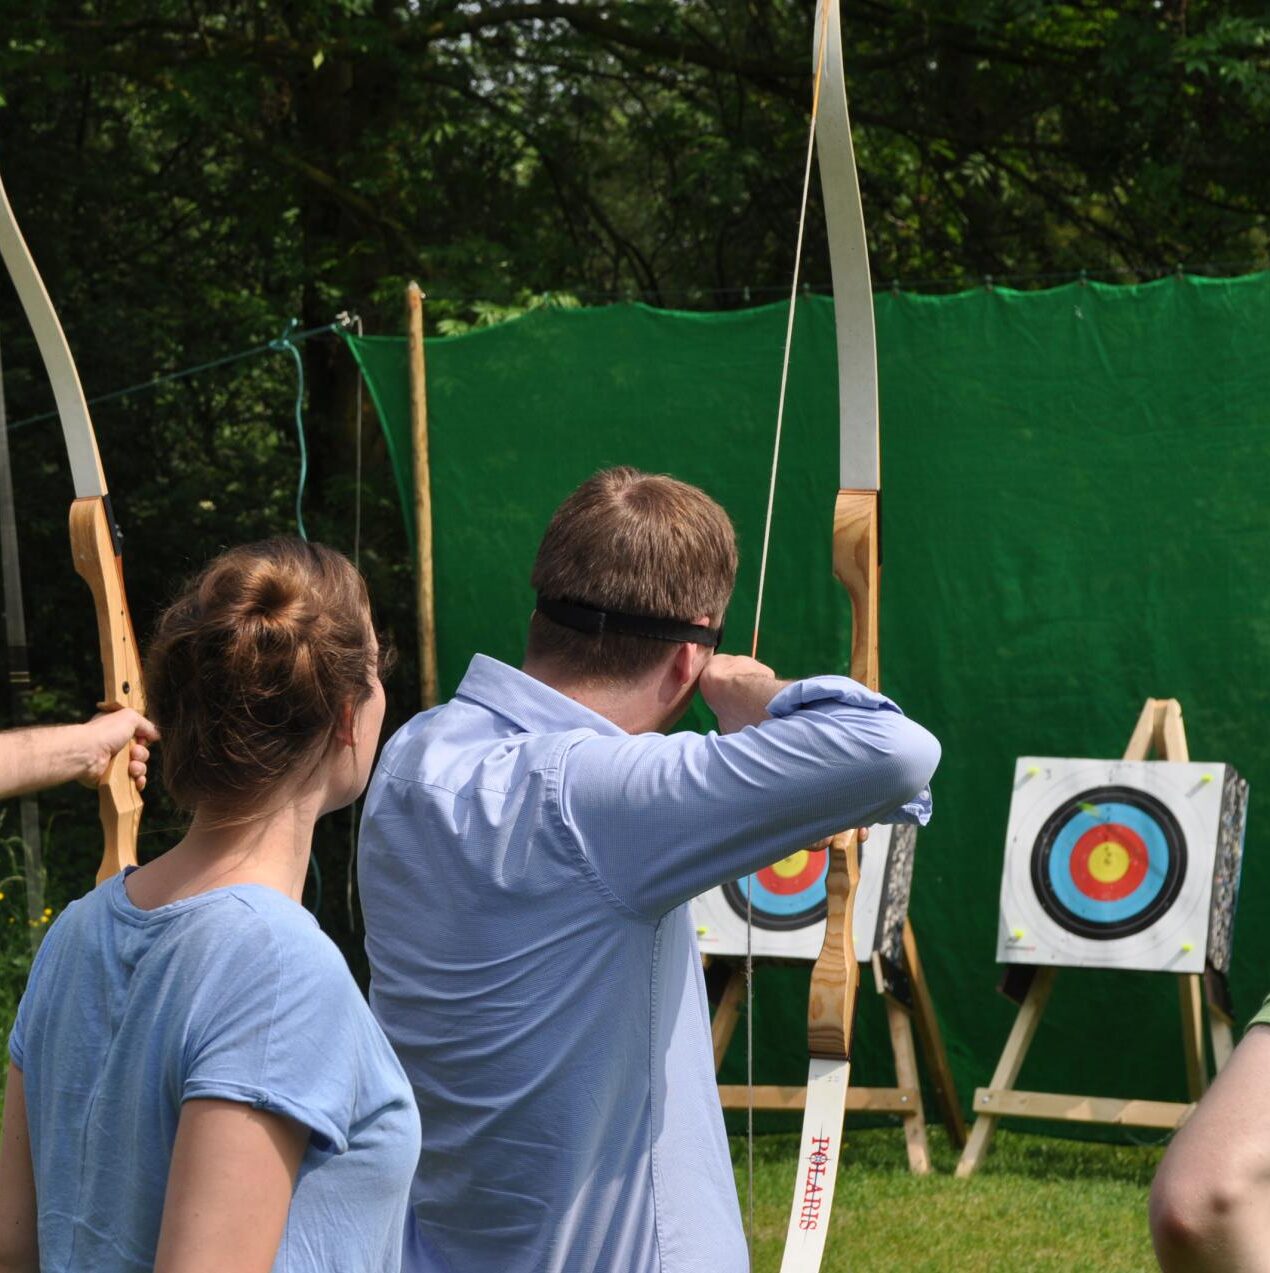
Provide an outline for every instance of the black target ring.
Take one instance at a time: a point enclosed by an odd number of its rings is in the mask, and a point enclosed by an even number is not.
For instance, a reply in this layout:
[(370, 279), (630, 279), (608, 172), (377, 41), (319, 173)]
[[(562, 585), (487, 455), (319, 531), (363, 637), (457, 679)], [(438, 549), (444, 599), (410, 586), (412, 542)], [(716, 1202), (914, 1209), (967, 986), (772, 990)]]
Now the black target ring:
[[(1136, 935), (1159, 921), (1175, 903), (1186, 878), (1187, 858), (1185, 838), (1177, 819), (1162, 801), (1136, 788), (1104, 786), (1086, 790), (1064, 801), (1048, 816), (1035, 842), (1031, 858), (1031, 876), (1034, 892), (1048, 916), (1072, 934), (1097, 940), (1111, 940)], [(1106, 860), (1101, 871), (1089, 869), (1089, 846), (1100, 841)]]

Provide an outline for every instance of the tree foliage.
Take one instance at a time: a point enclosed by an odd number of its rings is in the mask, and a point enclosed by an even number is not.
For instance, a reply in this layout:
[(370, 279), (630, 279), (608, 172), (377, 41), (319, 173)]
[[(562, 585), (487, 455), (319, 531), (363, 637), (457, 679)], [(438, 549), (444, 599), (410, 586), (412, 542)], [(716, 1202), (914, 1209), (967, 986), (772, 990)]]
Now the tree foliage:
[[(719, 308), (775, 299), (789, 286), (809, 110), (812, 0), (239, 0), (6, 0), (0, 38), (0, 171), (70, 334), (90, 395), (269, 340), (293, 314), (308, 328), (354, 309), (372, 332), (398, 330), (402, 283), (420, 278), (433, 322), (451, 331), (557, 298)], [(1134, 279), (1177, 267), (1240, 270), (1265, 266), (1270, 173), (1262, 154), (1270, 119), (1270, 19), (1253, 0), (1131, 0), (1120, 4), (1042, 0), (849, 0), (843, 14), (851, 103), (876, 283), (956, 287), (989, 277), (1040, 282), (1080, 271)], [(264, 355), (110, 404), (97, 415), (106, 465), (130, 539), (129, 582), (143, 631), (177, 580), (219, 546), (290, 528), (296, 464), (290, 359)], [(313, 533), (351, 548), (356, 443), (365, 442), (361, 550), (382, 612), (408, 652), (413, 630), (410, 571), (380, 447), (348, 356), (333, 337), (305, 345), (312, 469), (307, 508)], [(90, 608), (69, 571), (63, 517), (69, 491), (57, 428), (44, 422), (13, 432), (35, 679), (49, 718), (86, 711), (99, 677)], [(38, 414), (51, 403), (40, 365), (10, 292), (0, 289), (0, 328), (10, 420)], [(829, 280), (822, 222), (813, 205), (804, 278), (818, 288)], [(86, 877), (87, 849), (51, 854), (67, 891)], [(82, 801), (64, 793), (51, 801), (76, 811), (56, 826), (92, 839)], [(399, 716), (414, 704), (409, 658), (395, 704)], [(174, 817), (154, 815), (151, 844), (172, 833)], [(345, 830), (323, 860), (341, 863)]]

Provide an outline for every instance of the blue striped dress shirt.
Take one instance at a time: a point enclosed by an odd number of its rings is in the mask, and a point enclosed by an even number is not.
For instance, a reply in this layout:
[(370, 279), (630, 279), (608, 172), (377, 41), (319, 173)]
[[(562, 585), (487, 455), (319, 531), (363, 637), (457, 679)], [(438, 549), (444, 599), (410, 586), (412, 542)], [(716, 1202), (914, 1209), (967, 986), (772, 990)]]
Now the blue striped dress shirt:
[(792, 683), (771, 700), (769, 721), (733, 734), (632, 734), (517, 669), (478, 655), (451, 702), (415, 717), (388, 742), (368, 792), (362, 826), (359, 878), (372, 974), (371, 1002), (412, 1083), (421, 1114), (423, 1145), (407, 1220), (405, 1270), (421, 1273), (745, 1273), (747, 1260), (732, 1170), (714, 1079), (708, 1008), (688, 900), (715, 885), (745, 875), (845, 826), (927, 820), (939, 743), (886, 698), (843, 676), (820, 676)]

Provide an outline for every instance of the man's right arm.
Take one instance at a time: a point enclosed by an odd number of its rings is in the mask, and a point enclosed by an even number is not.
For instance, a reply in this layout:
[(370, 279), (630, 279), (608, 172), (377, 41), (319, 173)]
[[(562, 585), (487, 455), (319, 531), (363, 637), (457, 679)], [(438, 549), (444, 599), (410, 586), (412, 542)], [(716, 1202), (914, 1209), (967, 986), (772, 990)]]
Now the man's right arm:
[[(564, 756), (561, 773), (561, 807), (564, 818), (601, 877), (629, 907), (652, 918), (726, 880), (738, 878), (838, 831), (879, 822), (927, 821), (929, 814), (928, 784), (940, 757), (939, 744), (929, 732), (904, 716), (892, 702), (844, 676), (826, 676), (788, 683), (771, 676), (766, 688), (777, 691), (762, 706), (762, 723), (749, 722), (730, 734), (595, 736), (581, 740)], [(753, 717), (765, 693), (754, 665), (731, 691), (704, 684), (703, 694), (721, 704), (720, 721), (737, 724), (748, 709)]]

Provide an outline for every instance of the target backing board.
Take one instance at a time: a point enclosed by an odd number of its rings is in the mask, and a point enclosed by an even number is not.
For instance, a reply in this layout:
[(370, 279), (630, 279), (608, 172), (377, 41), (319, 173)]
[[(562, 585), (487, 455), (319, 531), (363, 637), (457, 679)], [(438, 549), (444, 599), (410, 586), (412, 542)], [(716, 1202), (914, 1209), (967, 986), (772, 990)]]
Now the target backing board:
[[(820, 952), (825, 933), (827, 853), (824, 849), (806, 849), (738, 881), (711, 890), (691, 903), (701, 952), (725, 957), (746, 955), (747, 891), (753, 894), (752, 954), (756, 957), (815, 961)], [(874, 826), (861, 849), (861, 874), (853, 917), (853, 939), (857, 959), (864, 964), (878, 951), (902, 967), (902, 927), (907, 910), (916, 827)]]
[(1230, 766), (1220, 764), (1023, 757), (1016, 764), (1001, 887), (997, 959), (1003, 963), (1201, 973), (1208, 958), (1223, 972), (1228, 965), (1246, 819), (1247, 785)]

